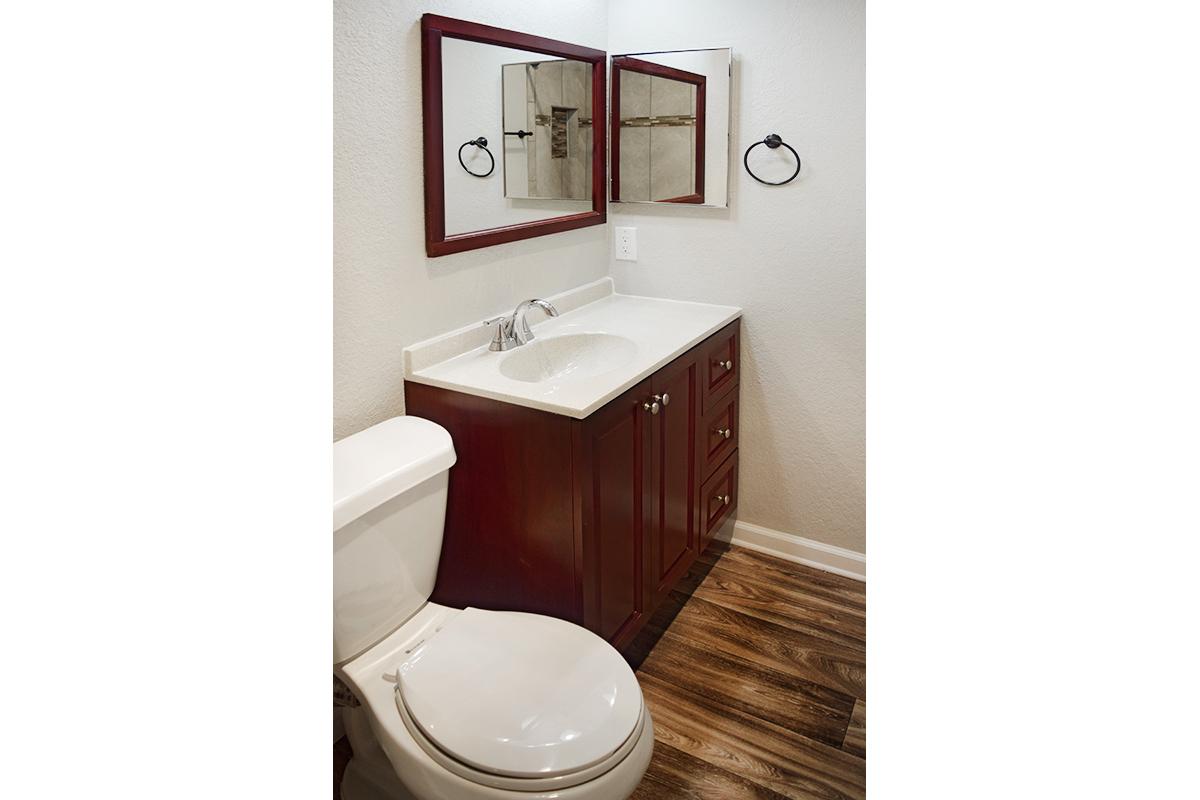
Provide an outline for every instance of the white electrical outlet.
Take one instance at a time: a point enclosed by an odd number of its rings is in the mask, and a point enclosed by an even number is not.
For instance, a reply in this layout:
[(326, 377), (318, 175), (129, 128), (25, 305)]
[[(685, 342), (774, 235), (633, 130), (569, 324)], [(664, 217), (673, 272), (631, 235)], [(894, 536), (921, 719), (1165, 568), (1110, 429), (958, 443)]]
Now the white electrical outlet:
[(615, 227), (615, 256), (616, 260), (633, 261), (637, 261), (637, 239), (636, 235), (637, 229), (633, 227)]

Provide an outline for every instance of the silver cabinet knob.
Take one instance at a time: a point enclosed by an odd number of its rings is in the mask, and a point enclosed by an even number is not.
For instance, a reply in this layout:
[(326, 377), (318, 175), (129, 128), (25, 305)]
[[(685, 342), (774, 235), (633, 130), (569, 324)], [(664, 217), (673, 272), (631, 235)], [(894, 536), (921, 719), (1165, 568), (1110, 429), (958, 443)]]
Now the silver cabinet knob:
[(661, 397), (662, 406), (666, 407), (669, 403), (669, 394), (664, 393)]
[(719, 495), (714, 498), (715, 501), (720, 503), (723, 505), (728, 505), (730, 501), (730, 495), (726, 494), (727, 495)]
[(731, 428), (719, 428), (714, 432), (719, 436), (728, 439), (731, 437), (732, 432)]
[(643, 404), (644, 409), (653, 415), (657, 415), (659, 413), (660, 407), (659, 403), (656, 401), (652, 402), (648, 401)]
[(730, 360), (723, 361), (719, 361), (715, 362), (715, 366), (722, 367), (726, 370), (732, 370), (733, 366), (733, 362)]

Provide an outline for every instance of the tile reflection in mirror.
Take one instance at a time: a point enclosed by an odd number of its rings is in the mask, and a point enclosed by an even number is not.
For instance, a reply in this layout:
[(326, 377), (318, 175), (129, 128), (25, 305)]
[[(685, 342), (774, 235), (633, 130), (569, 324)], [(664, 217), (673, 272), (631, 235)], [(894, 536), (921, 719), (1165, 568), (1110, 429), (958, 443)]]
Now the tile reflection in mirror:
[(559, 199), (590, 200), (592, 139), (591, 100), (591, 66), (584, 62), (569, 60), (542, 60), (503, 65), (503, 104), (505, 197), (521, 199)]
[(612, 137), (610, 198), (615, 202), (662, 202), (727, 207), (728, 199), (731, 49), (724, 48), (622, 55), (612, 57), (611, 133)]

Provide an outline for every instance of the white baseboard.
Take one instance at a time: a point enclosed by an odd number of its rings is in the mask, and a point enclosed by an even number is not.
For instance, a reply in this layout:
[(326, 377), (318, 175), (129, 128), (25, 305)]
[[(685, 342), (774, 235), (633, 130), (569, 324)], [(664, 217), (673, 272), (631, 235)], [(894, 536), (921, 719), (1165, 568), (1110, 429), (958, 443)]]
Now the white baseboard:
[(864, 582), (866, 582), (865, 554), (857, 552), (737, 520), (731, 529), (728, 525), (716, 536), (733, 544)]

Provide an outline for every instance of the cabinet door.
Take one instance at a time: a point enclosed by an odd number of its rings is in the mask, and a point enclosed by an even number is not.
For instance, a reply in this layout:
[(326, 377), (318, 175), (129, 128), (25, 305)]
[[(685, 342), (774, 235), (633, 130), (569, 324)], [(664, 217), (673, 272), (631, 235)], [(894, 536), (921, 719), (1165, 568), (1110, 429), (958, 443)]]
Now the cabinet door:
[(585, 626), (620, 648), (630, 640), (640, 626), (645, 608), (643, 587), (643, 539), (648, 520), (647, 493), (651, 415), (642, 407), (650, 393), (650, 379), (645, 380), (582, 421), (579, 428), (579, 454), (583, 585)]
[(697, 483), (697, 426), (700, 412), (701, 366), (699, 352), (692, 352), (676, 360), (653, 375), (651, 379), (652, 400), (659, 399), (659, 413), (651, 415), (650, 492), (649, 501), (651, 520), (648, 531), (646, 560), (648, 607), (657, 606), (687, 570), (698, 553), (695, 494)]

